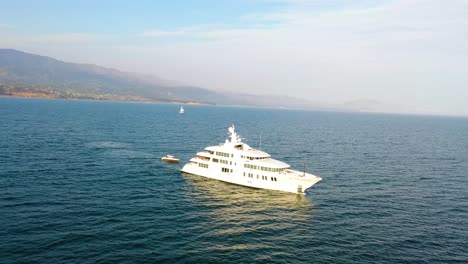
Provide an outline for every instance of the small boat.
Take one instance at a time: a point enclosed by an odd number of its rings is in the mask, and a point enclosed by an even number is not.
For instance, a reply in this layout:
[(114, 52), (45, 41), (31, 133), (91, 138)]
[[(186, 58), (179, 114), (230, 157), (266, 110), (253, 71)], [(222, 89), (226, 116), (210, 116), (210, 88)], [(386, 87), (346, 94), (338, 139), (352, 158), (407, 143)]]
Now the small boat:
[(171, 163), (179, 163), (179, 159), (178, 159), (171, 155), (167, 155), (163, 157), (162, 156), (161, 160)]
[(179, 111), (180, 114), (183, 114), (184, 113), (184, 109), (182, 105)]

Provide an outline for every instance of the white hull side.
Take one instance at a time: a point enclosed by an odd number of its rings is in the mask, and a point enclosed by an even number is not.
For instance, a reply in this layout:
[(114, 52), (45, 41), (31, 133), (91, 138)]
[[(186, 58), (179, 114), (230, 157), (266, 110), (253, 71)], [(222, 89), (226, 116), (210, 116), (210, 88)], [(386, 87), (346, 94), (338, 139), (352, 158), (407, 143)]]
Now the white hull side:
[[(184, 166), (181, 171), (187, 173), (197, 175), (222, 181), (245, 186), (256, 188), (275, 190), (293, 193), (304, 193), (309, 188), (321, 180), (321, 178), (317, 176), (308, 173), (304, 176), (296, 176), (301, 173), (295, 171), (294, 175), (282, 174), (279, 173), (275, 174), (269, 174), (267, 180), (262, 179), (260, 174), (258, 179), (256, 174), (251, 178), (247, 176), (243, 176), (243, 171), (233, 171), (233, 173), (225, 173), (213, 168), (207, 169), (194, 164), (189, 163)], [(276, 182), (271, 180), (272, 176), (276, 178)]]

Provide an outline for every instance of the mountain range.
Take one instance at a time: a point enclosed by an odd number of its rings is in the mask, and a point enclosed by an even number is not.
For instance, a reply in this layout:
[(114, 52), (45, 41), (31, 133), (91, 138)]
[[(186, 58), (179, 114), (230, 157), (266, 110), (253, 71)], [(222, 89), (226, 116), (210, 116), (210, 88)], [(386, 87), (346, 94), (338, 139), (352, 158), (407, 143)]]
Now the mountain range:
[(199, 87), (181, 84), (180, 82), (166, 80), (157, 76), (126, 72), (115, 69), (89, 64), (81, 64), (66, 62), (49, 57), (32, 54), (12, 49), (0, 49), (0, 96), (38, 97), (49, 98), (133, 101), (227, 105), (265, 107), (299, 108), (306, 109), (340, 111), (391, 112), (398, 112), (398, 107), (366, 99), (352, 101), (339, 104), (323, 104), (289, 96), (244, 94), (240, 93), (215, 91)]
[(265, 96), (214, 91), (198, 87), (181, 84), (154, 76), (120, 71), (116, 69), (108, 68), (90, 64), (80, 64), (61, 61), (53, 58), (27, 53), (12, 49), (0, 49), (0, 95), (11, 95), (33, 97), (45, 97), (52, 98), (118, 100), (191, 103), (248, 106), (308, 108), (313, 107), (312, 103), (306, 100), (284, 96)]

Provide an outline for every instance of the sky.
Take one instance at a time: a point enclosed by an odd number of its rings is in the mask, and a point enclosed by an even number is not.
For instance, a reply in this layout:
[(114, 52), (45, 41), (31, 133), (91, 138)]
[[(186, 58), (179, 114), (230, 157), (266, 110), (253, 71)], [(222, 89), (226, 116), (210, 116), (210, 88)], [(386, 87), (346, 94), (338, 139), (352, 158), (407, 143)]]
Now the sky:
[(339, 104), (357, 100), (375, 100), (407, 112), (468, 116), (468, 0), (362, 0), (237, 0), (197, 1), (193, 0), (153, 1), (71, 1), (67, 0), (13, 1), (0, 0), (0, 48), (11, 48), (73, 62), (95, 64), (127, 71), (153, 74), (159, 77), (213, 90), (255, 94), (284, 95), (306, 99), (319, 103)]

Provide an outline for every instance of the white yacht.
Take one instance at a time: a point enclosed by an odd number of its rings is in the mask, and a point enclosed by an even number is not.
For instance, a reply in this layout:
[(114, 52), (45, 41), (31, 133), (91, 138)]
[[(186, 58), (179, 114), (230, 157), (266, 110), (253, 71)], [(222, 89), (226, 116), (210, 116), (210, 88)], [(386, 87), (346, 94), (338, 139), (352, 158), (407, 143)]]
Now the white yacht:
[(230, 139), (227, 139), (224, 143), (217, 146), (210, 146), (199, 152), (182, 168), (181, 172), (202, 176), (236, 184), (257, 188), (276, 190), (295, 193), (304, 193), (309, 188), (321, 180), (321, 177), (301, 171), (290, 169), (289, 165), (283, 162), (271, 158), (269, 154), (260, 150), (255, 149), (242, 142), (241, 138), (235, 131), (234, 124), (228, 129)]
[(185, 112), (183, 107), (182, 105), (179, 111), (180, 114), (183, 114)]

